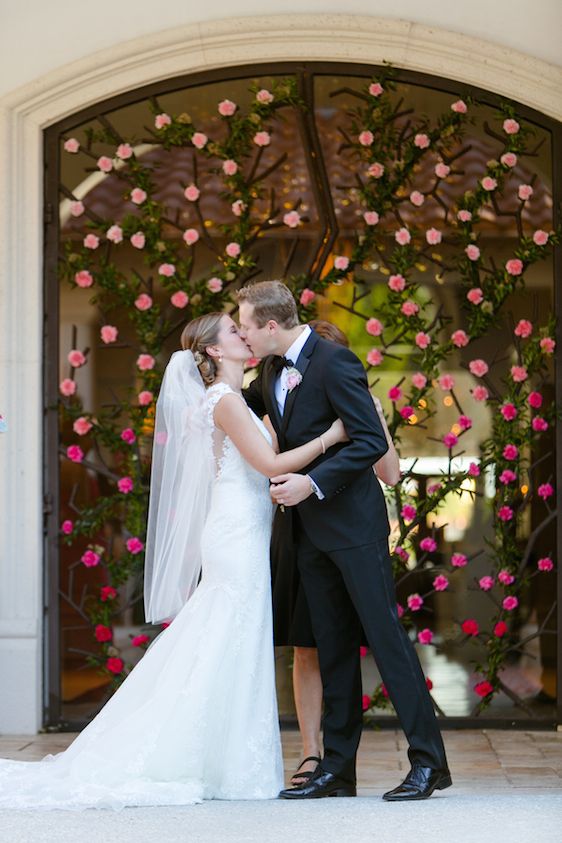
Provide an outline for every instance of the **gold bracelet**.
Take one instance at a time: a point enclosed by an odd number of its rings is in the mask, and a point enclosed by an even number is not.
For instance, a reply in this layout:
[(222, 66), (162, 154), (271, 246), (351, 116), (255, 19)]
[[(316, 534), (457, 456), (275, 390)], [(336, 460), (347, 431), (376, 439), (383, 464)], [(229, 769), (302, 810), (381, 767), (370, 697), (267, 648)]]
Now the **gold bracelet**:
[(325, 445), (322, 434), (321, 436), (319, 436), (319, 437), (322, 450), (322, 454), (324, 454), (326, 453), (326, 449)]

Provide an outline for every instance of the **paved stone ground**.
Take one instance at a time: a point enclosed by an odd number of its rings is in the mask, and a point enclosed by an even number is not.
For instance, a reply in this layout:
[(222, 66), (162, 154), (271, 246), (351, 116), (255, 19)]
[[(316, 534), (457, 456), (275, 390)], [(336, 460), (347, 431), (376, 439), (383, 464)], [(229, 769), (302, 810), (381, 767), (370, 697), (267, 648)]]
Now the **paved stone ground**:
[[(455, 786), (424, 802), (405, 805), (386, 804), (379, 799), (382, 792), (400, 781), (408, 767), (404, 737), (395, 731), (364, 732), (358, 763), (359, 799), (327, 799), (297, 804), (282, 801), (252, 802), (211, 802), (183, 808), (129, 809), (122, 812), (0, 812), (0, 843), (142, 843), (179, 843), (185, 841), (200, 843), (270, 843), (372, 843), (475, 843), (482, 839), (493, 839), (494, 843), (559, 843), (562, 839), (562, 733), (475, 730), (444, 733)], [(0, 756), (32, 761), (65, 748), (72, 739), (70, 734), (0, 738)], [(283, 739), (286, 768), (288, 775), (298, 764), (299, 748), (297, 732), (284, 732)]]

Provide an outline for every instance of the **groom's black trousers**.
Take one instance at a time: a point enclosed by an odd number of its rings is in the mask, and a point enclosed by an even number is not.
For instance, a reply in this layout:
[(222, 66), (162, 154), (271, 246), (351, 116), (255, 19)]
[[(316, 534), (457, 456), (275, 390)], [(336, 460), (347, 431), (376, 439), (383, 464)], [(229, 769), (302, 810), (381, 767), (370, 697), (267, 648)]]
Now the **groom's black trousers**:
[(362, 728), (362, 695), (359, 648), (360, 644), (359, 617), (383, 680), (409, 743), (409, 760), (436, 769), (447, 768), (444, 747), (429, 694), (416, 652), (398, 617), (392, 568), (386, 538), (364, 546), (326, 552), (319, 551), (307, 537), (296, 512), (294, 522), (298, 565), (311, 615), (312, 626), (318, 649), (324, 694), (323, 732), (325, 753), (321, 768), (355, 782), (355, 761)]

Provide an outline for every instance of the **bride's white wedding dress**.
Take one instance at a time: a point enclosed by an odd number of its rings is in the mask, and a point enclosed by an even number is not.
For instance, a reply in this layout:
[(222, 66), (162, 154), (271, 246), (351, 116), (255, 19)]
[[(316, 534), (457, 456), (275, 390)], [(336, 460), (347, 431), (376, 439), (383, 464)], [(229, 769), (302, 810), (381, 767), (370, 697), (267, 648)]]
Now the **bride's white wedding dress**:
[[(172, 623), (159, 636), (105, 707), (65, 752), (38, 762), (0, 761), (0, 808), (70, 809), (191, 804), (206, 799), (263, 799), (276, 797), (284, 782), (275, 690), (270, 583), (269, 548), (272, 511), (268, 480), (245, 462), (231, 440), (215, 428), (214, 439), (217, 472), (202, 541), (202, 577), (199, 586)], [(220, 382), (206, 391), (210, 417), (218, 400), (232, 389)], [(251, 415), (266, 437), (270, 437), (260, 420)]]

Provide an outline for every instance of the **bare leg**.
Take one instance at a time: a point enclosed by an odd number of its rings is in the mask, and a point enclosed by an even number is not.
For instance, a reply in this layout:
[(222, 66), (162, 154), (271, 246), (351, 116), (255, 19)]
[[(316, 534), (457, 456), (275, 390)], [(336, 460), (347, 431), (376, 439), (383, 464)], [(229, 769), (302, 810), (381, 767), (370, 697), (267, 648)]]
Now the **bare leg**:
[[(303, 758), (310, 756), (321, 756), (321, 741), (320, 734), (323, 693), (317, 649), (308, 647), (294, 647), (293, 681), (294, 695), (298, 721), (303, 747), (302, 754)], [(308, 761), (299, 768), (299, 772), (313, 772), (316, 768), (318, 762)], [(294, 784), (302, 783), (297, 774), (291, 779)]]

